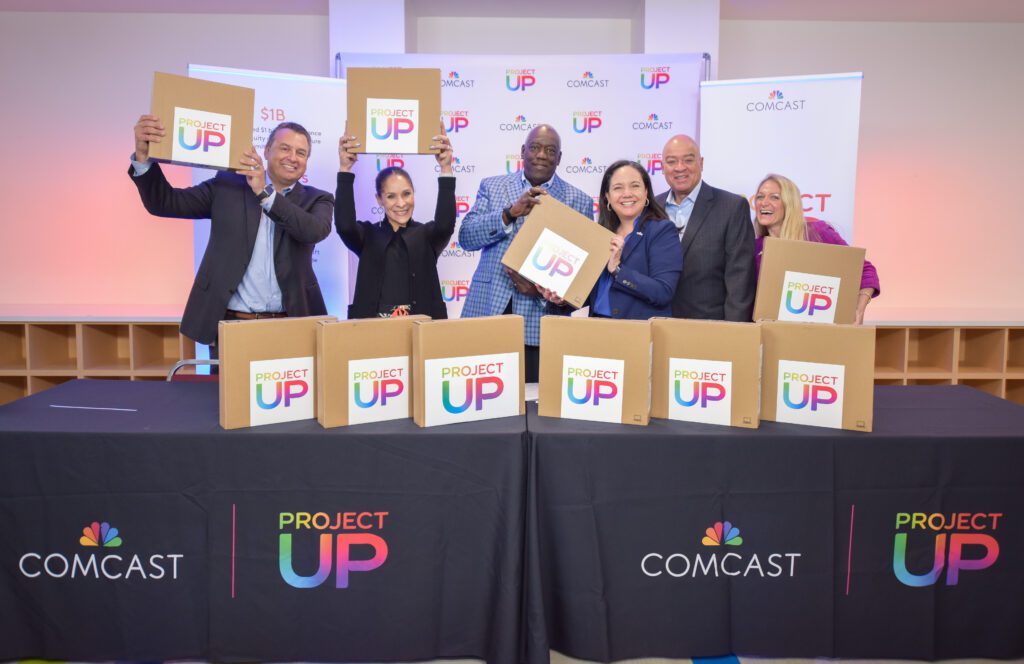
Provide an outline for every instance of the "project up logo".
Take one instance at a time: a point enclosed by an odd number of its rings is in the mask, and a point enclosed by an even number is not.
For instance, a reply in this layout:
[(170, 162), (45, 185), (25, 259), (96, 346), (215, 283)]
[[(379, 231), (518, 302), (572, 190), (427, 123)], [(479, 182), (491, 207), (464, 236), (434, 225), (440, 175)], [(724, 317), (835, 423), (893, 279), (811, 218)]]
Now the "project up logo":
[[(311, 589), (325, 584), (334, 571), (334, 589), (347, 589), (352, 581), (352, 573), (367, 573), (381, 567), (388, 558), (389, 550), (386, 540), (382, 535), (389, 512), (352, 511), (348, 512), (283, 512), (279, 513), (279, 571), (284, 582), (296, 589)], [(297, 566), (292, 554), (296, 551), (302, 551), (304, 561), (311, 558), (310, 553), (315, 554), (316, 566), (315, 572), (301, 564)]]
[(565, 355), (562, 364), (562, 388), (561, 417), (565, 418), (616, 423), (622, 423), (624, 361), (620, 359), (613, 359)]
[(534, 86), (537, 82), (535, 69), (506, 69), (506, 87), (508, 91), (516, 92), (517, 91), (526, 92), (529, 88)]
[(670, 577), (676, 579), (692, 579), (723, 576), (737, 578), (753, 577), (763, 579), (793, 578), (797, 572), (797, 563), (803, 554), (799, 552), (746, 553), (739, 548), (745, 543), (739, 529), (729, 521), (717, 522), (705, 531), (700, 543), (712, 550), (697, 552), (691, 551), (670, 553), (652, 552), (643, 556), (640, 565), (642, 573), (649, 578)]
[(469, 110), (455, 110), (453, 111), (443, 111), (442, 114), (446, 124), (446, 132), (449, 134), (456, 134), (470, 126)]
[(520, 406), (519, 371), (519, 353), (502, 353), (497, 354), (429, 359), (425, 360), (424, 375), (425, 421), (426, 426), (481, 420), (519, 415)]
[(221, 168), (229, 167), (230, 151), (231, 116), (228, 115), (180, 107), (175, 107), (173, 121), (172, 160)]
[(572, 124), (574, 132), (580, 134), (585, 133), (589, 134), (598, 129), (602, 126), (603, 122), (601, 116), (603, 111), (575, 111), (572, 115)]
[(807, 425), (842, 428), (845, 366), (839, 365), (783, 360), (779, 360), (778, 371), (776, 421)]
[(468, 295), (470, 280), (441, 280), (442, 298), (444, 302), (462, 302)]
[(405, 160), (401, 155), (395, 154), (381, 154), (376, 159), (376, 169), (378, 173), (385, 168), (397, 167), (398, 168), (405, 168)]
[(350, 360), (348, 364), (348, 384), (349, 388), (348, 419), (349, 424), (357, 424), (400, 419), (409, 417), (409, 356), (392, 357)]
[(537, 240), (527, 255), (526, 259), (517, 272), (525, 278), (545, 288), (550, 289), (563, 296), (567, 293), (588, 255), (586, 251), (546, 227), (541, 232)]
[(106, 522), (95, 521), (84, 528), (78, 542), (86, 550), (72, 552), (27, 552), (20, 556), (18, 565), (20, 573), (27, 579), (43, 579), (47, 578), (67, 580), (90, 579), (104, 579), (110, 581), (128, 581), (177, 580), (179, 572), (179, 564), (185, 556), (179, 553), (128, 553), (120, 550), (124, 544), (119, 529)]
[(314, 371), (314, 357), (303, 357), (250, 362), (250, 426), (309, 419), (314, 417), (315, 390)]
[(382, 153), (413, 153), (418, 152), (419, 99), (390, 99), (368, 98), (366, 109), (366, 124), (367, 128), (366, 147), (367, 152)]
[(670, 358), (668, 383), (669, 397), (669, 405), (668, 414), (670, 419), (724, 425), (731, 425), (732, 377), (732, 362), (722, 361), (676, 358)]
[(836, 308), (841, 281), (840, 277), (836, 277), (791, 271), (785, 271), (777, 320), (788, 321), (832, 324), (835, 320)]
[(640, 74), (640, 84), (642, 89), (657, 89), (669, 83), (671, 79), (669, 66), (655, 66), (653, 67), (641, 67)]
[(663, 164), (662, 153), (638, 153), (636, 161), (639, 163), (646, 169), (649, 174), (653, 176), (663, 171)]
[[(975, 572), (991, 568), (999, 558), (1000, 548), (996, 535), (1003, 513), (918, 513), (902, 512), (896, 514), (893, 556), (893, 573), (903, 585), (919, 588), (943, 583), (948, 586), (959, 585), (961, 572)], [(910, 555), (910, 559), (931, 560), (930, 567), (910, 569), (908, 565), (908, 550), (919, 553)]]

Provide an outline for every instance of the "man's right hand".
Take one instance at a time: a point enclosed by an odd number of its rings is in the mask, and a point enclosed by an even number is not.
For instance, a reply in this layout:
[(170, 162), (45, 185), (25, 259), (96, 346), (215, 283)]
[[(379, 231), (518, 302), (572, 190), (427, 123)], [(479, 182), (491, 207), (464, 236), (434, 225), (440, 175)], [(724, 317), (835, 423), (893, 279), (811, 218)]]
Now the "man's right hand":
[(532, 187), (524, 192), (510, 208), (509, 214), (513, 219), (528, 215), (539, 201), (540, 197), (548, 195), (547, 189), (541, 187)]
[(134, 128), (135, 142), (135, 159), (139, 162), (144, 162), (148, 160), (149, 156), (149, 144), (162, 142), (162, 139), (166, 134), (163, 124), (158, 117), (151, 115), (142, 115), (138, 121)]

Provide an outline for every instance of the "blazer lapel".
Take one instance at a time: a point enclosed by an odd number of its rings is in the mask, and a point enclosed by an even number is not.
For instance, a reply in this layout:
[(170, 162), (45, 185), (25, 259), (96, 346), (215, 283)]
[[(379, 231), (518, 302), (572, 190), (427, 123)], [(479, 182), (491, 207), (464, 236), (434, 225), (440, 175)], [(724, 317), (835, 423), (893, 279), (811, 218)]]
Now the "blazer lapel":
[(246, 238), (248, 250), (247, 255), (251, 257), (254, 250), (255, 244), (261, 221), (262, 208), (256, 198), (250, 194), (247, 186), (245, 192), (243, 192), (244, 202)]
[(684, 232), (682, 241), (684, 259), (694, 239), (701, 230), (713, 204), (714, 194), (711, 186), (703, 183), (696, 202), (692, 211)]
[(643, 234), (646, 229), (642, 219), (639, 223), (640, 223), (639, 229), (627, 236), (622, 252), (620, 260), (624, 264), (631, 254), (639, 245), (643, 243)]
[[(276, 223), (272, 225), (274, 229), (274, 252), (276, 256), (281, 241), (285, 232), (280, 225)], [(288, 200), (297, 204), (302, 190), (302, 184), (297, 182), (288, 193), (285, 197)]]

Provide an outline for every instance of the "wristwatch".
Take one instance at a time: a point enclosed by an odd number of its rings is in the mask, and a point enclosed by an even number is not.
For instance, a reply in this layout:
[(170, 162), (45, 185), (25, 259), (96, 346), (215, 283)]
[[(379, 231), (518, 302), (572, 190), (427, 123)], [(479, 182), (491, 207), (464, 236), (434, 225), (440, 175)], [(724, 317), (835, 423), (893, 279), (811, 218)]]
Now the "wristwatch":
[[(502, 221), (507, 225), (514, 223), (516, 219), (511, 213), (512, 206), (508, 206), (502, 210)], [(505, 220), (509, 220), (506, 222)]]
[(261, 193), (258, 194), (257, 197), (258, 202), (262, 203), (264, 201), (272, 195), (274, 191), (273, 185), (268, 184)]

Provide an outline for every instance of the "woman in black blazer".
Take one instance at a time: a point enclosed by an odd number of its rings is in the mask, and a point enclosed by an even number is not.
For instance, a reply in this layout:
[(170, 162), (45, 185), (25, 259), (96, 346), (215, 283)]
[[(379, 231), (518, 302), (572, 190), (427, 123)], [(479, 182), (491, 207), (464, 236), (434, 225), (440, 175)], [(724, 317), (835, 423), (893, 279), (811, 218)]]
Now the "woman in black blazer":
[(412, 220), (416, 194), (410, 176), (403, 168), (389, 167), (378, 172), (375, 183), (377, 201), (384, 211), (384, 219), (378, 222), (357, 221), (353, 189), (355, 176), (351, 171), (358, 157), (353, 150), (359, 146), (355, 136), (343, 135), (339, 141), (339, 169), (335, 199), (335, 223), (337, 231), (347, 248), (359, 257), (354, 297), (348, 313), (349, 319), (424, 314), (436, 319), (447, 318), (446, 306), (442, 298), (436, 263), (453, 234), (456, 217), (455, 182), (452, 166), (452, 147), (442, 124), (441, 135), (433, 137), (440, 172), (434, 221), (422, 223)]

